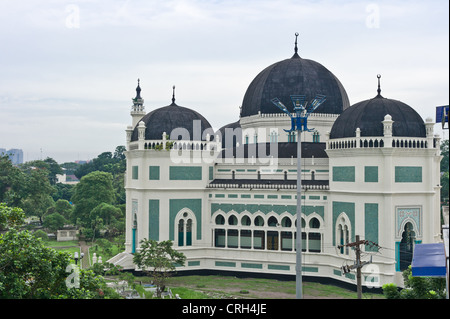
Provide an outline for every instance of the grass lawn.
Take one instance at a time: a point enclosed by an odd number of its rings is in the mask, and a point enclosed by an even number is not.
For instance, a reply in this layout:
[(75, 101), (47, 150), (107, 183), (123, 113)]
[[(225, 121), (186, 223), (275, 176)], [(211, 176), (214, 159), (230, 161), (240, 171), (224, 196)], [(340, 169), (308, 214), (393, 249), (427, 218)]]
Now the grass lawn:
[[(224, 298), (230, 297), (239, 298), (272, 299), (288, 299), (296, 297), (296, 292), (295, 281), (280, 281), (273, 279), (251, 278), (238, 278), (231, 276), (180, 276), (169, 278), (167, 286), (171, 287), (172, 291), (179, 294), (183, 299)], [(357, 295), (356, 291), (349, 290), (344, 288), (312, 282), (303, 282), (303, 292), (304, 298), (335, 299), (356, 299)], [(379, 294), (363, 293), (363, 299), (384, 299), (383, 295)], [(177, 290), (181, 288), (185, 290)]]
[(58, 247), (62, 247), (75, 246), (79, 246), (79, 242), (77, 241), (61, 241), (59, 242), (55, 240), (49, 240), (44, 242), (47, 247), (53, 247), (51, 248)]

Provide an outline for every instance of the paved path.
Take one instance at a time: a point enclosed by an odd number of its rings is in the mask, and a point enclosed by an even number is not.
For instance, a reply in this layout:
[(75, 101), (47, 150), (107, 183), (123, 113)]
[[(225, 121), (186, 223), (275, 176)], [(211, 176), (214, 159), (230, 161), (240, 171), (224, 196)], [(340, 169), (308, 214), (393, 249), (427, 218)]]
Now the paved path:
[(82, 260), (82, 268), (85, 269), (89, 268), (90, 267), (89, 252), (89, 248), (90, 246), (85, 242), (87, 241), (79, 241), (81, 253), (84, 253), (84, 256)]

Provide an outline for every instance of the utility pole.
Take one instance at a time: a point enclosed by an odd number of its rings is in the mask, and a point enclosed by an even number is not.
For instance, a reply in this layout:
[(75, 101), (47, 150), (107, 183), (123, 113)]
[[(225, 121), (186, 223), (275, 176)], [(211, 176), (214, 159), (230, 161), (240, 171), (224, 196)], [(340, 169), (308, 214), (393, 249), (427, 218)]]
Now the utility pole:
[(357, 293), (358, 299), (362, 299), (362, 291), (361, 268), (365, 265), (371, 263), (371, 261), (361, 262), (361, 252), (360, 245), (363, 245), (371, 243), (370, 242), (366, 240), (360, 240), (360, 235), (355, 235), (356, 241), (352, 243), (350, 243), (343, 245), (338, 245), (338, 248), (345, 247), (355, 247), (355, 253), (356, 257), (355, 264), (350, 266), (343, 266), (342, 269), (344, 273), (344, 274), (350, 272), (351, 270), (356, 268), (357, 286)]

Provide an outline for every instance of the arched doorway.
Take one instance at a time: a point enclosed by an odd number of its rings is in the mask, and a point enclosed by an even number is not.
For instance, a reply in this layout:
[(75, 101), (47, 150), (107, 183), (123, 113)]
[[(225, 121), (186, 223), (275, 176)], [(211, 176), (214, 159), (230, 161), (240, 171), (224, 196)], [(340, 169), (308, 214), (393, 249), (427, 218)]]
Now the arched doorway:
[(406, 222), (402, 235), (402, 239), (400, 243), (399, 256), (400, 271), (406, 270), (410, 264), (411, 266), (413, 256), (413, 252), (415, 239), (415, 234), (413, 226), (410, 222)]

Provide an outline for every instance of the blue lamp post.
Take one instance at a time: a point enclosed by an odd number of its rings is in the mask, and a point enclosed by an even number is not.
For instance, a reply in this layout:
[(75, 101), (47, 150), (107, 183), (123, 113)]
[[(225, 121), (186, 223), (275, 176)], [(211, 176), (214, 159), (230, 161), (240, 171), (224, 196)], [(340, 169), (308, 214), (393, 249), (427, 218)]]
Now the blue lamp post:
[(301, 210), (302, 212), (301, 203), (301, 131), (311, 131), (314, 129), (308, 129), (307, 124), (307, 117), (313, 112), (326, 100), (326, 96), (318, 94), (308, 105), (307, 100), (305, 103), (305, 95), (291, 95), (291, 100), (294, 107), (295, 114), (291, 114), (285, 105), (277, 98), (272, 99), (271, 102), (288, 115), (291, 119), (291, 128), (283, 131), (291, 133), (297, 130), (297, 209), (296, 211), (297, 219), (296, 258), (296, 295), (297, 299), (302, 299), (302, 244), (301, 221)]

